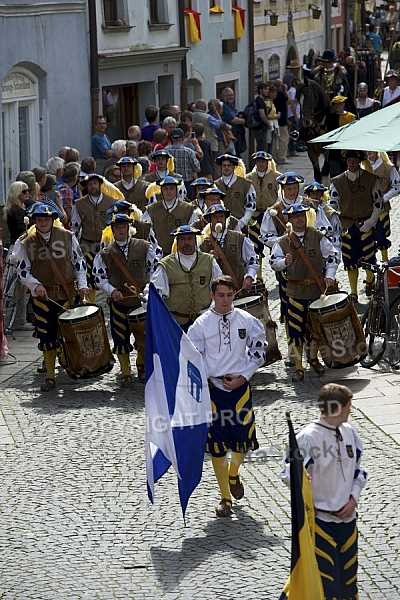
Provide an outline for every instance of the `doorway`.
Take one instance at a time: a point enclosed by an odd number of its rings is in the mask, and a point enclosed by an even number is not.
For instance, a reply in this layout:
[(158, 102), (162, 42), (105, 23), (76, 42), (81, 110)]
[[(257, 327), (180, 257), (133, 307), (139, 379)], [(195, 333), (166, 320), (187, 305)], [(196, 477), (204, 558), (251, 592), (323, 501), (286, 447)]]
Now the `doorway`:
[(25, 71), (19, 70), (10, 73), (3, 79), (2, 104), (2, 141), (3, 171), (3, 198), (7, 197), (9, 187), (20, 171), (29, 170), (36, 166), (40, 166), (40, 132), (37, 91), (37, 80), (33, 75)]

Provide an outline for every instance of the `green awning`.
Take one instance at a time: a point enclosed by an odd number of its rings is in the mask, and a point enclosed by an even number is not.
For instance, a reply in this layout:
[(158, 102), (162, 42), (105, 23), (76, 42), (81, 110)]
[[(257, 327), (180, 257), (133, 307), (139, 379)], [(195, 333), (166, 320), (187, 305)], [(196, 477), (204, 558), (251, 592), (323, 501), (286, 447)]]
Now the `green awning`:
[(380, 152), (400, 150), (400, 103), (396, 103), (362, 118), (345, 125), (335, 130), (317, 137), (308, 143), (325, 143), (328, 148), (378, 151)]

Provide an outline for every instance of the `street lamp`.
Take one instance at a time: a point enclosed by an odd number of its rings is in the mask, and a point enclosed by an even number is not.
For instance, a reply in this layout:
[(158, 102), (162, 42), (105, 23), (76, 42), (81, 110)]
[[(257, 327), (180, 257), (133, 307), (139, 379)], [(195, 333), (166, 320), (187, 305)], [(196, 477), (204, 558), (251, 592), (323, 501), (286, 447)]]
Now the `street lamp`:
[(317, 20), (318, 19), (320, 18), (322, 10), (319, 8), (314, 4), (309, 4), (308, 6), (308, 10), (312, 10), (312, 18)]
[(273, 26), (277, 26), (278, 20), (278, 15), (274, 12), (268, 9), (269, 10), (264, 10), (264, 16), (270, 15), (270, 25)]

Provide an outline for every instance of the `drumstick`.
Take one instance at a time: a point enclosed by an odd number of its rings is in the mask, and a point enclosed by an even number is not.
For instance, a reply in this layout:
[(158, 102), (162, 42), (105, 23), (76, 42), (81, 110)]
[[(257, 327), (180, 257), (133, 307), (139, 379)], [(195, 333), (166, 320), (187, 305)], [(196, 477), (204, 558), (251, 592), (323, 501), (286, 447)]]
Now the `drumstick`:
[(240, 292), (244, 290), (243, 286), (242, 288), (238, 290), (235, 292), (235, 296), (237, 296)]
[(65, 307), (50, 298), (48, 298), (46, 299), (52, 302), (62, 309), (66, 311), (70, 311), (70, 308)]
[(129, 286), (126, 282), (124, 285), (124, 287), (125, 287), (134, 293), (132, 295), (137, 297), (141, 299), (142, 301), (143, 297), (143, 294), (139, 293), (133, 286)]

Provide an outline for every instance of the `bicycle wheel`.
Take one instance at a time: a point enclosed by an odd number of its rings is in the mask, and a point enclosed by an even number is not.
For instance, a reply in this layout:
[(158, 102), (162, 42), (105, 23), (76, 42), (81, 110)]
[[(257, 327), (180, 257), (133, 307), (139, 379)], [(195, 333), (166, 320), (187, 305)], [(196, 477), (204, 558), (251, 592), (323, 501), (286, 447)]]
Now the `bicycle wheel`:
[(388, 356), (388, 360), (389, 364), (393, 367), (398, 367), (400, 360), (400, 315), (398, 314), (393, 316), (391, 321), (389, 337), (388, 344), (389, 349)]
[(366, 368), (370, 368), (377, 364), (382, 357), (386, 349), (389, 334), (390, 318), (389, 308), (383, 300), (382, 299), (372, 300), (367, 310), (362, 317), (361, 322), (364, 332), (366, 344), (366, 350), (360, 360), (360, 364)]
[(7, 264), (6, 267), (3, 286), (3, 301), (4, 323), (4, 330), (6, 334), (11, 334), (18, 308), (18, 301), (17, 274), (15, 269), (11, 264)]

